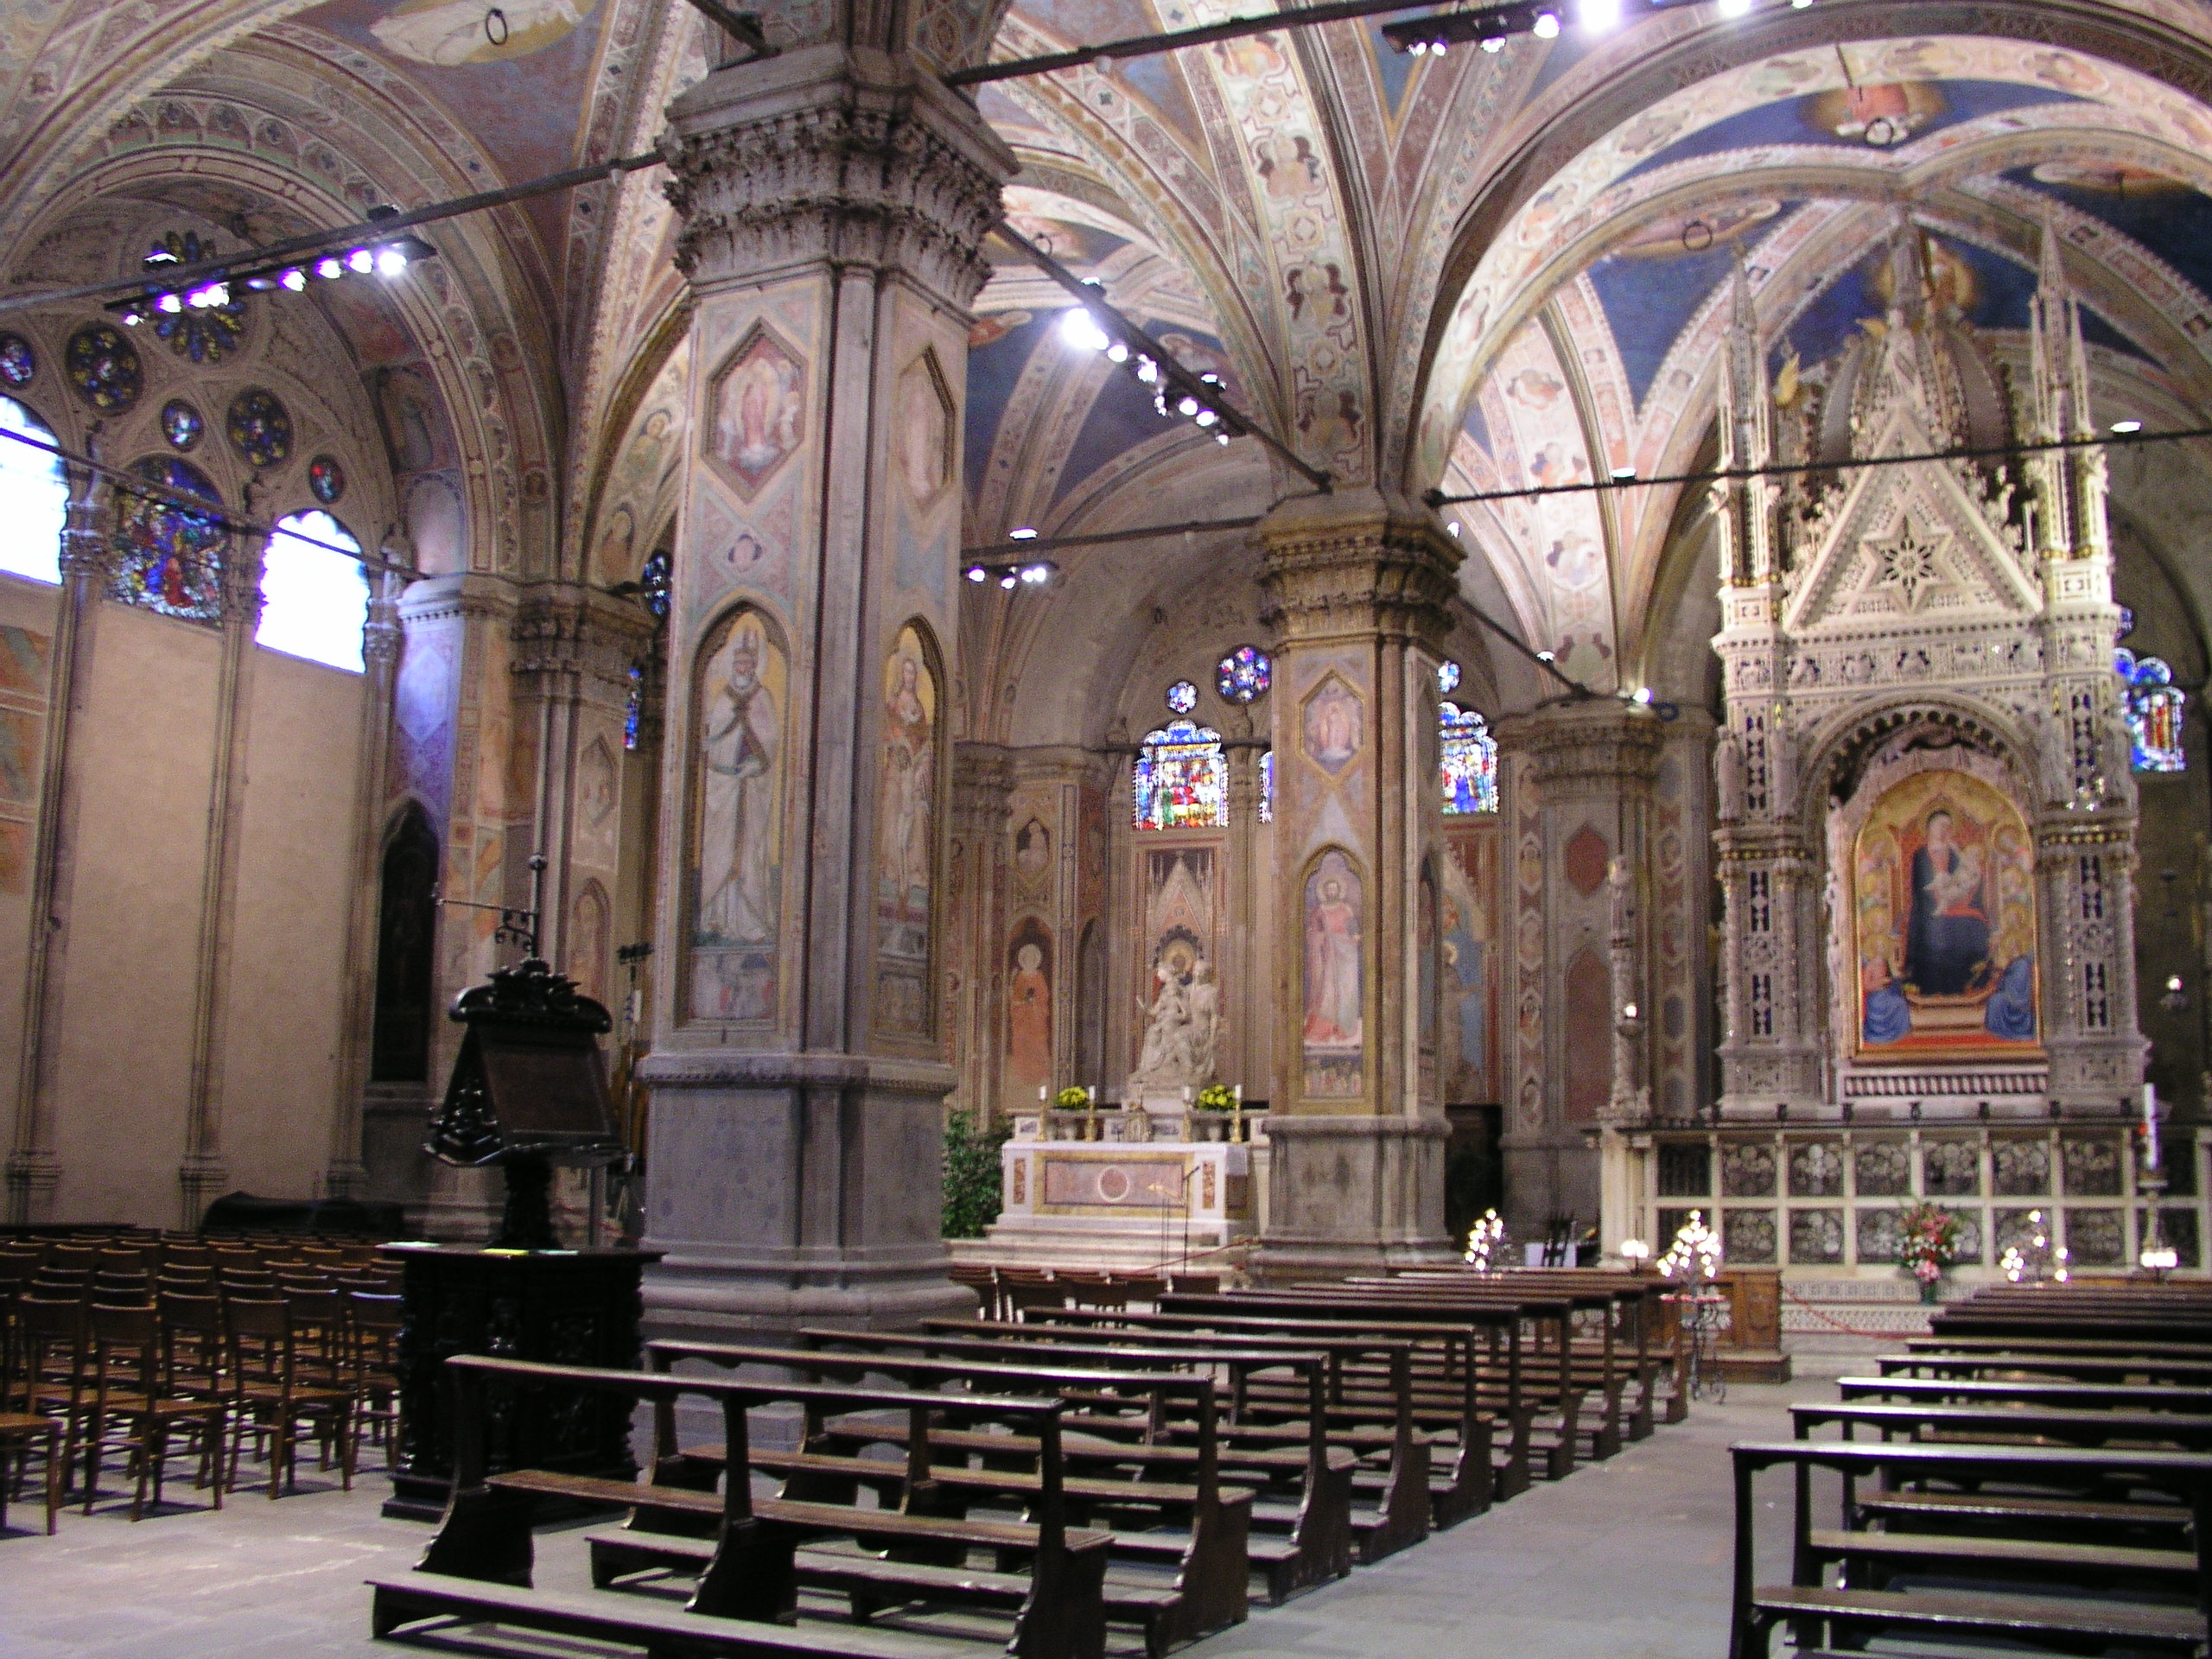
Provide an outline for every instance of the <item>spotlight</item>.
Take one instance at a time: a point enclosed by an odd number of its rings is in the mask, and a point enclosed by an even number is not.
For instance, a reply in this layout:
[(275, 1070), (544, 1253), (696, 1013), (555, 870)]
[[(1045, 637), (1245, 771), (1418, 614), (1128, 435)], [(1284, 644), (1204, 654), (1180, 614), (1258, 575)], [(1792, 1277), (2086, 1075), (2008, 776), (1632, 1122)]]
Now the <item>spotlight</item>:
[(1621, 0), (1580, 0), (1580, 18), (1582, 28), (1592, 33), (1603, 33), (1618, 27), (1621, 21)]
[(1007, 532), (1008, 539), (1016, 541), (1033, 539), (1039, 534), (1035, 528), (1025, 526), (1011, 530)]
[(345, 268), (341, 261), (334, 256), (327, 256), (317, 261), (315, 269), (315, 276), (324, 280), (335, 280), (343, 276)]
[(1637, 689), (1633, 695), (1632, 701), (1640, 705), (1648, 706), (1651, 704), (1654, 694), (1649, 687), (1646, 685)]
[(1201, 406), (1195, 398), (1185, 396), (1176, 405), (1177, 412), (1185, 417), (1191, 417), (1198, 413)]
[(1461, 533), (1461, 523), (1457, 520), (1448, 521), (1446, 527), (1447, 533), (1456, 539), (1459, 537)]
[(408, 269), (409, 261), (406, 251), (396, 246), (388, 246), (377, 251), (376, 266), (379, 274), (388, 278), (398, 276)]
[(1611, 471), (1611, 477), (1617, 481), (1626, 481), (1632, 480), (1637, 476), (1636, 467), (1631, 465), (1613, 467)]
[(307, 276), (305, 271), (295, 266), (283, 271), (278, 280), (281, 285), (289, 291), (297, 293), (304, 290), (307, 285)]
[(1417, 41), (1412, 44), (1408, 49), (1411, 56), (1419, 57), (1426, 55), (1429, 49), (1428, 42)]
[(1505, 37), (1502, 35), (1484, 37), (1479, 43), (1482, 50), (1486, 53), (1494, 54), (1502, 51), (1505, 43)]
[(1010, 590), (1016, 587), (1020, 579), (1014, 571), (1007, 570), (1000, 576), (999, 584), (1002, 588)]
[(130, 327), (137, 327), (143, 319), (143, 313), (134, 308), (122, 312), (119, 319), (124, 325)]
[(1717, 10), (1723, 18), (1738, 18), (1747, 15), (1751, 9), (1751, 0), (1718, 0)]
[(1148, 385), (1154, 383), (1158, 378), (1158, 369), (1156, 364), (1149, 358), (1141, 354), (1136, 359), (1135, 374), (1140, 382)]
[(1063, 315), (1060, 328), (1063, 338), (1068, 344), (1084, 349), (1103, 352), (1113, 343), (1085, 307), (1075, 307)]
[(1555, 662), (1555, 655), (1553, 652), (1547, 650), (1540, 650), (1535, 654), (1539, 660), (1548, 663)]
[(2142, 429), (2142, 423), (2139, 420), (2131, 419), (2124, 419), (2112, 423), (2109, 430), (2117, 435), (2130, 435), (2139, 432)]
[(181, 312), (183, 308), (183, 302), (177, 294), (171, 292), (160, 295), (156, 302), (157, 309), (168, 314), (175, 315)]
[(1197, 425), (1202, 428), (1210, 427), (1216, 423), (1217, 417), (1214, 411), (1202, 407), (1192, 418)]
[(346, 268), (357, 274), (368, 274), (373, 268), (375, 261), (372, 250), (364, 247), (353, 250), (344, 257)]
[(1531, 32), (1539, 39), (1548, 40), (1557, 37), (1560, 29), (1560, 19), (1555, 12), (1548, 10), (1537, 12)]
[(1051, 567), (1041, 563), (1021, 567), (1019, 576), (1022, 582), (1034, 585), (1045, 582), (1051, 574)]
[(980, 565), (969, 565), (964, 572), (965, 578), (973, 583), (981, 583), (986, 581), (988, 574), (985, 568)]
[(1126, 362), (1129, 356), (1128, 349), (1119, 341), (1113, 341), (1107, 348), (1105, 354), (1109, 361), (1118, 365)]

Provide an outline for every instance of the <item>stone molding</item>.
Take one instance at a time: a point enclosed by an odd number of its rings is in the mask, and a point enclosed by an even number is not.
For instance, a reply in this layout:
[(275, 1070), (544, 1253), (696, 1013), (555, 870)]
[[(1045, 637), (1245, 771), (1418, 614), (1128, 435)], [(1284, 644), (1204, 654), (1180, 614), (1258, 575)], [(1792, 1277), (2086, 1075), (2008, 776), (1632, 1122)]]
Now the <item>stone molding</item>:
[(1660, 720), (1643, 706), (1605, 699), (1589, 699), (1503, 718), (1494, 728), (1502, 748), (1526, 756), (1532, 765), (1534, 784), (1545, 795), (1555, 799), (1582, 794), (1615, 795), (1624, 788), (1646, 791), (1656, 772), (1667, 734)]
[(671, 105), (671, 129), (662, 143), (672, 175), (666, 194), (683, 220), (676, 257), (696, 292), (807, 264), (855, 264), (906, 273), (964, 309), (989, 276), (981, 243), (1001, 213), (1001, 185), (1017, 170), (1014, 158), (973, 108), (910, 60), (869, 50), (822, 45), (715, 72)]
[(952, 1067), (936, 1062), (889, 1058), (826, 1051), (805, 1052), (753, 1052), (663, 1049), (643, 1058), (636, 1075), (659, 1092), (686, 1088), (798, 1089), (846, 1089), (939, 1098), (950, 1091), (957, 1080)]
[(515, 585), (501, 579), (473, 573), (458, 573), (422, 579), (411, 584), (398, 602), (397, 615), (404, 629), (448, 620), (510, 619), (518, 608)]
[(528, 687), (548, 694), (554, 689), (552, 682), (563, 677), (594, 680), (618, 701), (627, 696), (629, 664), (653, 638), (652, 620), (641, 610), (577, 583), (547, 583), (524, 588), (519, 596), (510, 635), (514, 648), (510, 671)]
[(1317, 645), (1347, 638), (1413, 642), (1440, 655), (1454, 624), (1450, 605), (1458, 594), (1457, 571), (1464, 555), (1459, 544), (1443, 533), (1428, 512), (1377, 490), (1362, 489), (1320, 498), (1300, 498), (1272, 512), (1255, 532), (1263, 554), (1259, 576), (1262, 596), (1260, 621), (1284, 643)]

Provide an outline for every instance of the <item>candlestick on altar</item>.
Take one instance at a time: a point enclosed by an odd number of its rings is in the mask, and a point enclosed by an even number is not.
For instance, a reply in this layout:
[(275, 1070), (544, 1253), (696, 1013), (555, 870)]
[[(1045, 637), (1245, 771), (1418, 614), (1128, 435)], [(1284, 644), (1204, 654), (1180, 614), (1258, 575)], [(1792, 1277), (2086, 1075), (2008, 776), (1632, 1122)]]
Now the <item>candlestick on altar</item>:
[(1233, 1086), (1232, 1127), (1230, 1140), (1232, 1143), (1243, 1141), (1244, 1136), (1243, 1114), (1243, 1090), (1241, 1083)]
[(2159, 1163), (2157, 1107), (2154, 1085), (2146, 1080), (2143, 1087), (2143, 1130), (2145, 1143), (2145, 1167), (2156, 1171)]

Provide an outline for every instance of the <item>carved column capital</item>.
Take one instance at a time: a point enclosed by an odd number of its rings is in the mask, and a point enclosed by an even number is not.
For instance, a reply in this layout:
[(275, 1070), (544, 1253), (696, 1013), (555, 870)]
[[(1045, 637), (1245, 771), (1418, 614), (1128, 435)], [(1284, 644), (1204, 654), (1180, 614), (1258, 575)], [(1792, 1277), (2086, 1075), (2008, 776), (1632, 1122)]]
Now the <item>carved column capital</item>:
[(652, 638), (653, 622), (641, 609), (582, 584), (554, 582), (523, 589), (512, 624), (512, 671), (526, 687), (545, 696), (564, 684), (580, 691), (593, 682), (607, 696), (626, 696), (629, 664)]
[(1010, 752), (997, 745), (962, 741), (955, 747), (952, 772), (952, 814), (955, 833), (964, 837), (994, 835), (1005, 829), (1014, 782), (1014, 769)]
[(980, 245), (1001, 212), (1000, 188), (1018, 163), (975, 110), (906, 57), (824, 44), (715, 72), (671, 105), (671, 129), (662, 143), (672, 175), (666, 193), (683, 219), (677, 257), (696, 290), (791, 266), (824, 262), (905, 270), (963, 308), (989, 275)]
[(1598, 698), (1558, 705), (1501, 719), (1495, 729), (1503, 751), (1525, 754), (1532, 762), (1533, 780), (1541, 792), (1567, 794), (1649, 790), (1666, 736), (1662, 721), (1645, 706), (1607, 698)]
[(1261, 620), (1285, 643), (1319, 644), (1339, 638), (1386, 639), (1414, 642), (1440, 654), (1453, 622), (1448, 607), (1455, 594), (1462, 550), (1434, 522), (1433, 515), (1401, 498), (1371, 488), (1294, 499), (1270, 513), (1255, 532), (1262, 550)]

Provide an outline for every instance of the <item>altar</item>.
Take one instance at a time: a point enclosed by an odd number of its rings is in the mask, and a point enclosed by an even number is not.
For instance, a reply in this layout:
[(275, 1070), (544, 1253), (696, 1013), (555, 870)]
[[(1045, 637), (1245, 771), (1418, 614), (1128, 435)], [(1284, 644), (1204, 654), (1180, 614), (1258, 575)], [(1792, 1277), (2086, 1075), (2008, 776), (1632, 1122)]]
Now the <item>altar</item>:
[(1231, 1249), (1260, 1230), (1268, 1152), (1263, 1113), (1218, 1112), (1160, 1103), (1096, 1110), (1046, 1110), (1017, 1116), (1002, 1154), (1002, 1215), (981, 1240), (951, 1242), (948, 1246), (957, 1261), (981, 1265), (1045, 1267), (1147, 1273), (1163, 1268), (1213, 1270), (1227, 1265)]

